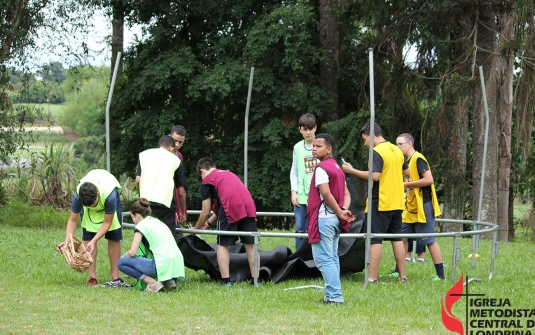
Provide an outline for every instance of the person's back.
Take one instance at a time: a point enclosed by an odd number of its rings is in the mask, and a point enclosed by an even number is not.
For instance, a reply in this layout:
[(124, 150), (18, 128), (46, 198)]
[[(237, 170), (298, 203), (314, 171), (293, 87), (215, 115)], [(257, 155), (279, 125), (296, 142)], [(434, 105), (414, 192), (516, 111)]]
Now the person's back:
[(403, 168), (402, 168), (405, 161), (403, 154), (398, 147), (389, 142), (383, 142), (374, 147), (374, 149), (381, 157), (383, 162), (382, 172), (379, 181), (375, 182), (373, 187), (377, 198), (374, 195), (374, 200), (378, 199), (379, 203), (379, 211), (400, 210), (404, 210)]
[(141, 232), (148, 242), (148, 246), (152, 253), (156, 262), (159, 281), (163, 281), (171, 279), (184, 277), (183, 257), (177, 245), (175, 240), (168, 232), (168, 227), (162, 222), (156, 218), (149, 216), (136, 225), (135, 230)]
[[(214, 186), (217, 192), (220, 202), (229, 223), (235, 222), (245, 217), (256, 217), (256, 207), (249, 191), (238, 177), (233, 173), (229, 171), (216, 169), (216, 170), (209, 174), (202, 182), (202, 184), (209, 184)], [(214, 212), (218, 211), (217, 202), (214, 200), (212, 208)]]
[(166, 224), (174, 236), (176, 225), (176, 205), (174, 201), (174, 189), (179, 186), (181, 179), (179, 173), (180, 159), (172, 152), (174, 148), (174, 141), (172, 137), (165, 135), (160, 138), (157, 149), (149, 149), (144, 151), (139, 154), (139, 162), (136, 171), (136, 182), (139, 182), (140, 197), (150, 200), (152, 211), (152, 215), (156, 217)]

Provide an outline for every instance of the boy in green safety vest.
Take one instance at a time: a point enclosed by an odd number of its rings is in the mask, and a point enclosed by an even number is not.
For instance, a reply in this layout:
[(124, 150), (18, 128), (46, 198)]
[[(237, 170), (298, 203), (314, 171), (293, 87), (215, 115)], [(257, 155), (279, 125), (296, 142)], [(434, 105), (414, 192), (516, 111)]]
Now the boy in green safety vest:
[[(290, 174), (291, 190), (291, 198), (294, 209), (294, 214), (296, 225), (296, 233), (307, 233), (307, 222), (306, 218), (307, 208), (308, 194), (310, 187), (311, 180), (315, 166), (320, 162), (312, 154), (313, 140), (314, 142), (316, 127), (316, 118), (311, 114), (308, 113), (301, 116), (299, 120), (299, 129), (304, 139), (294, 145), (293, 152), (293, 160)], [(296, 250), (298, 249), (304, 238), (296, 238)]]
[(66, 226), (66, 234), (65, 241), (60, 244), (58, 248), (68, 242), (70, 235), (75, 233), (78, 219), (81, 215), (82, 239), (86, 245), (86, 249), (91, 255), (94, 261), (88, 269), (89, 278), (87, 284), (93, 286), (98, 284), (96, 277), (97, 242), (104, 236), (108, 241), (108, 254), (110, 262), (111, 276), (112, 280), (102, 285), (106, 287), (130, 287), (119, 276), (119, 271), (117, 265), (121, 252), (122, 228), (122, 207), (120, 199), (121, 186), (115, 177), (106, 170), (96, 169), (91, 171), (81, 179), (71, 204), (71, 213)]

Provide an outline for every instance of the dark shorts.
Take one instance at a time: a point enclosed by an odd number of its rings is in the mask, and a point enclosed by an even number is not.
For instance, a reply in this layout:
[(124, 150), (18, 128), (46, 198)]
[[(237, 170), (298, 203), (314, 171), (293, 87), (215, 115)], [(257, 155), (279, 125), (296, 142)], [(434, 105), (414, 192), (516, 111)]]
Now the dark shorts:
[[(119, 228), (108, 232), (104, 235), (105, 239), (115, 241), (121, 241), (123, 238), (122, 232), (122, 228)], [(82, 240), (84, 241), (88, 241), (92, 240), (95, 236), (97, 232), (89, 232), (84, 228), (82, 228), (83, 232)]]
[[(382, 211), (378, 211), (378, 204), (372, 204), (372, 214), (371, 231), (372, 233), (383, 234), (387, 233), (390, 234), (401, 234), (402, 230), (402, 210)], [(371, 238), (371, 244), (382, 244), (383, 238), (377, 238), (373, 237), (375, 238)], [(388, 238), (383, 239), (395, 242), (396, 241), (402, 241), (402, 238)], [(364, 227), (366, 227), (367, 219), (367, 212), (364, 219)]]
[(151, 202), (151, 216), (158, 219), (168, 226), (174, 236), (176, 226), (177, 227), (175, 219), (176, 218), (176, 214), (175, 210), (160, 204)]
[[(424, 211), (427, 222), (423, 223), (417, 223), (407, 224), (403, 223), (402, 230), (403, 234), (414, 233), (418, 234), (431, 233), (436, 233), (435, 226), (435, 218), (433, 204), (430, 200), (429, 202), (424, 203)], [(436, 242), (436, 237), (431, 237), (429, 238), (418, 238), (418, 245), (427, 245)]]
[[(221, 231), (238, 232), (258, 232), (257, 227), (256, 220), (250, 217), (246, 217), (236, 222), (229, 224), (226, 220), (222, 221), (217, 221), (216, 229)], [(239, 236), (217, 235), (217, 244), (224, 246), (234, 246), (239, 237), (243, 244), (254, 244), (254, 236)]]

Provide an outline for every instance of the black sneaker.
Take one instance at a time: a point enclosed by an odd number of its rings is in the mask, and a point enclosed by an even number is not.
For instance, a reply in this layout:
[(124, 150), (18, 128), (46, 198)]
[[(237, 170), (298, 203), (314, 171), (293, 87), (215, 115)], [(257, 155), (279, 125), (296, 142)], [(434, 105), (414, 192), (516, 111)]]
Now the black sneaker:
[(341, 305), (344, 303), (342, 302), (331, 301), (329, 300), (321, 299), (320, 302), (324, 304), (336, 304)]
[(124, 282), (120, 277), (116, 279), (102, 284), (102, 287), (111, 288), (128, 288), (132, 287), (132, 286), (125, 282)]

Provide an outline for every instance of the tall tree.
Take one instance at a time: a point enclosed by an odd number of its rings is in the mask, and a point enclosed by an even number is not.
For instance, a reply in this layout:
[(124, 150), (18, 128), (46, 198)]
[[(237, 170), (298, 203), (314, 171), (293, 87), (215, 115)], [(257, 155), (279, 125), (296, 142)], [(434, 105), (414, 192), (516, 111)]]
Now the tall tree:
[[(472, 208), (475, 216), (479, 216), (483, 222), (497, 223), (497, 155), (498, 129), (497, 122), (498, 116), (496, 96), (499, 94), (498, 73), (503, 70), (494, 71), (500, 66), (495, 55), (498, 51), (496, 42), (497, 38), (496, 13), (491, 1), (482, 1), (477, 4), (477, 13), (475, 29), (476, 54), (473, 65), (474, 79), (474, 99), (472, 115), (472, 129), (473, 169), (472, 173), (473, 189)], [(483, 71), (488, 107), (489, 126), (488, 133), (488, 148), (486, 158), (484, 154), (484, 147), (486, 122), (482, 88), (479, 80), (479, 66), (483, 66)], [(486, 159), (486, 171), (483, 177), (485, 186), (481, 207), (479, 205), (482, 168), (484, 159)]]
[(499, 98), (498, 102), (499, 130), (498, 149), (499, 151), (498, 186), (497, 222), (499, 227), (498, 234), (499, 240), (508, 241), (509, 235), (509, 213), (513, 203), (510, 203), (510, 179), (512, 155), (511, 151), (512, 135), (511, 137), (513, 108), (513, 82), (515, 50), (514, 46), (516, 41), (517, 34), (516, 29), (518, 22), (516, 13), (512, 12), (510, 8), (505, 8), (498, 14), (499, 34), (499, 42), (501, 51), (501, 55), (497, 56), (497, 67), (499, 78)]
[(337, 8), (336, 4), (337, 0), (320, 0), (319, 4), (320, 20), (319, 18), (320, 28), (320, 42), (324, 50), (324, 54), (319, 66), (319, 72), (321, 81), (327, 91), (330, 100), (323, 113), (325, 121), (334, 121), (338, 119), (338, 75), (340, 42), (339, 37), (339, 27), (337, 23)]

